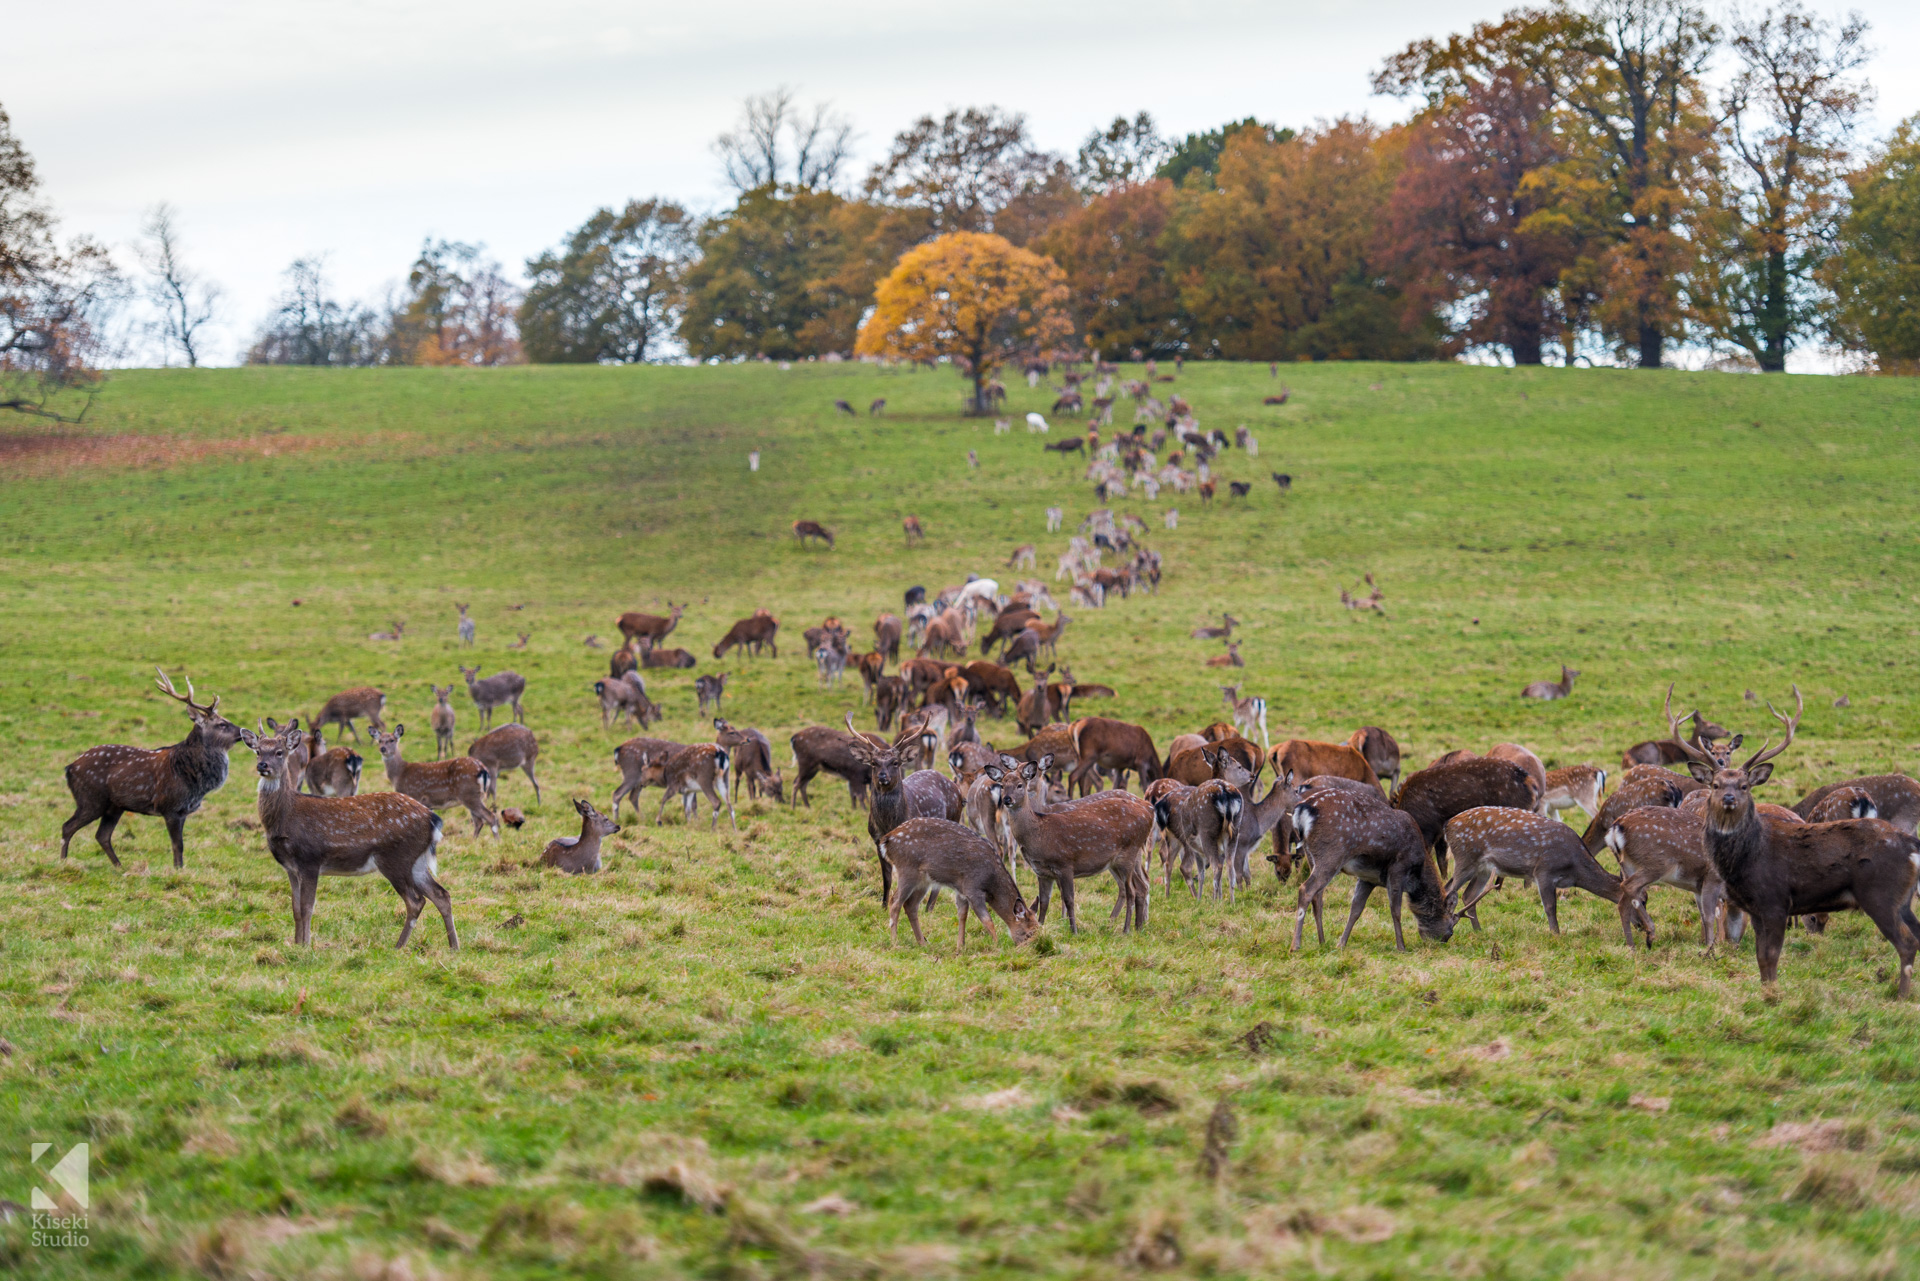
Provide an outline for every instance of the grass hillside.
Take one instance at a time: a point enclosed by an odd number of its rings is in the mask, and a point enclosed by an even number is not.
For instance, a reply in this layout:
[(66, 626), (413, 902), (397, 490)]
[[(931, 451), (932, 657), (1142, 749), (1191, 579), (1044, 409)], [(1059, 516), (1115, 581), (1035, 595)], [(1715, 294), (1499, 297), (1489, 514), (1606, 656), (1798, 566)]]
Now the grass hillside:
[[(923, 951), (889, 942), (865, 820), (825, 778), (809, 811), (746, 804), (737, 833), (627, 822), (600, 877), (570, 879), (532, 867), (547, 839), (577, 831), (571, 796), (605, 802), (618, 778), (592, 692), (620, 611), (691, 602), (674, 640), (701, 656), (695, 671), (648, 673), (670, 737), (698, 740), (692, 678), (728, 670), (727, 717), (785, 736), (857, 706), (859, 682), (820, 691), (797, 634), (830, 613), (864, 629), (908, 587), (998, 576), (1012, 546), (1035, 542), (1046, 579), (1067, 535), (1044, 532), (1049, 504), (1075, 524), (1094, 504), (1080, 464), (958, 415), (959, 379), (848, 367), (130, 372), (114, 377), (83, 430), (0, 423), (0, 732), (0, 1146), (15, 1154), (0, 1199), (28, 1201), (30, 1144), (93, 1145), (88, 1245), (45, 1249), (23, 1217), (0, 1225), (0, 1262), (28, 1276), (1106, 1276), (1145, 1270), (1216, 1276), (1909, 1276), (1920, 1232), (1920, 1045), (1913, 1006), (1889, 998), (1893, 954), (1862, 917), (1790, 938), (1776, 994), (1759, 987), (1751, 944), (1703, 958), (1691, 898), (1656, 890), (1657, 948), (1630, 955), (1609, 903), (1570, 896), (1556, 939), (1519, 886), (1482, 905), (1486, 931), (1396, 954), (1379, 896), (1348, 951), (1287, 948), (1298, 877), (1223, 905), (1156, 893), (1147, 934), (1123, 939), (1105, 923), (1112, 882), (1084, 882), (1082, 935), (1054, 915), (1039, 946), (954, 945), (944, 903)], [(1247, 501), (1133, 500), (1166, 564), (1161, 593), (1075, 614), (1060, 656), (1119, 697), (1089, 708), (1172, 735), (1218, 718), (1220, 677), (1188, 630), (1225, 608), (1244, 621), (1245, 688), (1268, 698), (1275, 738), (1388, 726), (1416, 766), (1446, 749), (1520, 740), (1554, 763), (1617, 765), (1622, 747), (1661, 732), (1661, 690), (1756, 738), (1772, 727), (1759, 696), (1806, 693), (1804, 728), (1764, 795), (1787, 802), (1819, 782), (1920, 764), (1917, 385), (1886, 381), (1428, 366), (1191, 366), (1176, 383), (1207, 427), (1252, 427), (1259, 457), (1227, 453), (1215, 474), (1255, 482)], [(373, 683), (426, 745), (430, 683), (459, 682), (454, 600), (473, 602), (480, 664), (525, 674), (546, 803), (511, 774), (500, 791), (531, 820), (496, 843), (450, 815), (441, 863), (465, 946), (451, 955), (431, 918), (397, 954), (398, 900), (380, 877), (322, 883), (311, 949), (293, 947), (285, 879), (252, 827), (251, 754), (187, 826), (187, 868), (174, 871), (158, 819), (123, 820), (117, 873), (85, 832), (62, 863), (63, 765), (96, 742), (171, 743), (186, 723), (152, 685), (153, 665), (188, 675), (236, 721), (311, 714), (337, 689)], [(714, 664), (707, 651), (732, 620), (764, 605), (782, 620), (782, 657)], [(1523, 705), (1517, 689), (1568, 664), (1583, 673), (1568, 701)], [(1384, 617), (1338, 605), (1367, 571), (1386, 591)], [(797, 548), (787, 526), (803, 516), (836, 529), (836, 551)], [(1017, 385), (1014, 417), (1052, 398)], [(886, 396), (883, 418), (835, 413)], [(366, 638), (402, 619), (400, 645)], [(478, 723), (459, 697), (461, 746)], [(907, 513), (929, 539), (903, 548)]]

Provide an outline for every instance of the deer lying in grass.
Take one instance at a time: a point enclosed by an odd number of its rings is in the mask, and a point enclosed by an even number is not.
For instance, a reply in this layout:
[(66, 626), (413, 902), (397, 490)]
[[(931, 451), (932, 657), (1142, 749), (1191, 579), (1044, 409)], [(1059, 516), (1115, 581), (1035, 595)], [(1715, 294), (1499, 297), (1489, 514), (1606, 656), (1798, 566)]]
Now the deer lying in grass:
[(1562, 699), (1570, 696), (1575, 678), (1579, 676), (1580, 672), (1562, 665), (1562, 675), (1559, 682), (1539, 681), (1527, 685), (1521, 692), (1521, 697), (1548, 701)]
[(1211, 640), (1216, 639), (1225, 641), (1230, 638), (1234, 627), (1239, 626), (1239, 621), (1229, 614), (1222, 613), (1223, 624), (1218, 627), (1203, 625), (1192, 630), (1189, 635), (1194, 639)]
[(460, 665), (459, 669), (465, 678), (470, 695), (481, 715), (483, 729), (489, 728), (494, 708), (511, 706), (513, 722), (524, 723), (521, 701), (526, 685), (525, 679), (516, 672), (505, 670), (483, 680), (478, 679), (479, 668)]
[(978, 917), (992, 939), (996, 937), (990, 913), (1001, 916), (1016, 947), (1038, 934), (1041, 924), (1024, 900), (993, 842), (961, 825), (939, 818), (910, 818), (891, 830), (878, 844), (880, 859), (892, 869), (897, 884), (890, 901), (889, 927), (896, 944), (898, 919), (904, 909), (918, 944), (926, 945), (918, 917), (921, 900), (945, 887), (955, 896), (958, 915), (958, 950), (964, 951), (968, 914)]
[(197, 704), (191, 680), (187, 696), (179, 695), (165, 673), (156, 668), (161, 691), (184, 706), (192, 724), (188, 734), (181, 742), (155, 750), (122, 745), (102, 745), (87, 750), (66, 767), (63, 775), (74, 801), (74, 812), (62, 826), (61, 858), (66, 859), (73, 835), (97, 820), (96, 840), (114, 866), (120, 865), (110, 838), (120, 818), (126, 813), (161, 816), (169, 836), (175, 868), (183, 867), (184, 825), (188, 816), (200, 809), (205, 797), (226, 784), (231, 746), (243, 738), (244, 731), (217, 713), (219, 696), (206, 705)]
[(509, 724), (486, 734), (473, 741), (467, 750), (467, 755), (485, 766), (489, 772), (488, 799), (496, 803), (499, 778), (506, 770), (519, 769), (526, 775), (536, 794), (536, 803), (542, 798), (534, 768), (539, 754), (538, 744), (532, 731), (522, 724)]
[(1143, 799), (1120, 790), (1104, 791), (1082, 801), (1054, 808), (1044, 799), (1044, 776), (1054, 764), (1051, 755), (1021, 764), (1007, 755), (986, 771), (1008, 813), (1008, 826), (1024, 858), (1037, 876), (1036, 916), (1044, 924), (1053, 888), (1058, 885), (1071, 932), (1077, 934), (1076, 879), (1111, 872), (1117, 885), (1117, 900), (1112, 915), (1121, 919), (1123, 933), (1146, 928), (1151, 885), (1144, 864), (1154, 811)]
[(1475, 905), (1505, 877), (1530, 880), (1541, 899), (1551, 934), (1558, 934), (1557, 909), (1558, 891), (1575, 887), (1617, 904), (1622, 894), (1620, 879), (1605, 871), (1587, 851), (1576, 832), (1560, 821), (1534, 812), (1502, 807), (1482, 807), (1463, 812), (1446, 823), (1445, 842), (1456, 858), (1456, 869), (1447, 887), (1448, 902), (1457, 902), (1457, 915), (1469, 918), (1477, 932), (1480, 928)]
[(1344, 949), (1374, 887), (1386, 888), (1397, 948), (1406, 951), (1401, 912), (1403, 899), (1412, 910), (1421, 936), (1440, 943), (1451, 939), (1455, 918), (1448, 910), (1438, 867), (1413, 816), (1388, 806), (1376, 788), (1319, 785), (1302, 791), (1290, 814), (1291, 823), (1313, 868), (1298, 894), (1292, 948), (1297, 952), (1302, 945), (1306, 913), (1312, 907), (1319, 943), (1326, 945), (1322, 917), (1324, 891), (1343, 871), (1357, 880), (1349, 917), (1338, 943)]
[(599, 872), (602, 867), (600, 849), (602, 836), (617, 834), (621, 830), (615, 822), (603, 816), (585, 799), (576, 799), (572, 804), (583, 820), (581, 834), (577, 837), (561, 837), (549, 842), (541, 857), (541, 863), (570, 874), (590, 874)]
[(309, 722), (311, 729), (324, 732), (329, 725), (339, 725), (354, 735), (356, 742), (361, 741), (359, 733), (352, 722), (357, 719), (366, 719), (374, 731), (385, 729), (381, 719), (387, 700), (381, 691), (372, 687), (357, 687), (337, 694), (328, 700), (319, 714)]
[(491, 774), (486, 767), (472, 757), (458, 757), (442, 761), (409, 763), (403, 760), (400, 741), (404, 734), (403, 722), (391, 732), (375, 731), (375, 742), (383, 757), (389, 779), (395, 791), (412, 797), (435, 811), (457, 804), (464, 806), (472, 818), (475, 838), (487, 827), (498, 837), (500, 830), (498, 817), (486, 803)]
[(258, 814), (270, 852), (289, 876), (297, 946), (311, 944), (311, 922), (320, 876), (361, 876), (378, 870), (403, 899), (407, 917), (395, 947), (405, 947), (425, 903), (431, 901), (443, 916), (450, 950), (459, 947), (448, 892), (435, 880), (437, 847), (442, 833), (442, 821), (419, 801), (397, 792), (373, 793), (337, 799), (297, 795), (288, 765), (299, 731), (291, 729), (279, 737), (239, 730), (241, 739), (257, 754)]
[[(1804, 704), (1795, 686), (1795, 711), (1790, 717), (1769, 709), (1786, 730), (1780, 746), (1765, 745), (1738, 768), (1715, 759), (1713, 753), (1688, 743), (1689, 771), (1710, 790), (1706, 811), (1706, 846), (1727, 888), (1729, 902), (1753, 917), (1762, 984), (1775, 984), (1786, 927), (1791, 916), (1857, 909), (1865, 913), (1893, 946), (1900, 960), (1897, 994), (1903, 999), (1910, 995), (1913, 964), (1920, 945), (1920, 924), (1910, 906), (1920, 875), (1920, 838), (1878, 818), (1795, 825), (1765, 822), (1756, 812), (1752, 792), (1771, 776), (1771, 761), (1792, 745)], [(1668, 710), (1670, 729), (1678, 740), (1678, 722)]]

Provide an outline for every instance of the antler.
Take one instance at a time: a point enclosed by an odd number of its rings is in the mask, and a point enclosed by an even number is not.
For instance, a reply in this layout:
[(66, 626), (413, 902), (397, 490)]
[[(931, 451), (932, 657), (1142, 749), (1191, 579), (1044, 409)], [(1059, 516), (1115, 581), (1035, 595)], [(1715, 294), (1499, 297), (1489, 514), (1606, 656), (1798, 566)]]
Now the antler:
[(216, 694), (210, 704), (202, 705), (195, 702), (195, 691), (190, 678), (187, 678), (188, 695), (179, 694), (171, 680), (162, 669), (156, 665), (157, 680), (156, 684), (169, 696), (185, 704), (190, 711), (202, 715), (213, 715), (216, 711), (220, 696)]
[(1795, 713), (1790, 718), (1778, 712), (1769, 701), (1768, 705), (1770, 713), (1785, 726), (1785, 737), (1777, 748), (1770, 748), (1770, 739), (1742, 768), (1746, 771), (1751, 771), (1757, 766), (1778, 757), (1792, 744), (1804, 707), (1803, 697), (1795, 684), (1791, 687), (1796, 701)]
[(1700, 746), (1693, 740), (1681, 734), (1680, 726), (1692, 713), (1675, 716), (1672, 710), (1672, 698), (1674, 683), (1670, 682), (1665, 701), (1664, 712), (1669, 724), (1671, 738), (1691, 760), (1718, 769), (1725, 763), (1717, 759), (1711, 751)]

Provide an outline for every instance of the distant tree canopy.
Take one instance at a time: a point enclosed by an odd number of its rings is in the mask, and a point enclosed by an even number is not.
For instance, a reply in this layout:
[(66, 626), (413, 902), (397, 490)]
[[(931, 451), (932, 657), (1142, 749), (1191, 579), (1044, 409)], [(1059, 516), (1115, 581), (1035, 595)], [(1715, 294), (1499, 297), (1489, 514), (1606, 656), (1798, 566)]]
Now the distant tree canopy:
[(520, 303), (520, 291), (502, 275), (499, 264), (484, 258), (479, 247), (454, 242), (427, 240), (408, 275), (404, 295), (391, 314), (386, 342), (389, 363), (413, 365), (494, 365), (518, 363), (523, 359), (520, 340), (515, 328), (515, 309)]
[(1231, 122), (1212, 130), (1190, 134), (1178, 143), (1170, 145), (1169, 153), (1155, 171), (1155, 176), (1166, 179), (1176, 186), (1182, 185), (1190, 174), (1197, 172), (1210, 177), (1218, 171), (1219, 163), (1228, 140), (1238, 133), (1249, 130), (1257, 131), (1267, 142), (1286, 142), (1295, 136), (1295, 130), (1260, 123), (1253, 116), (1237, 122)]
[(383, 320), (372, 308), (335, 298), (324, 271), (324, 260), (316, 257), (298, 259), (284, 272), (285, 287), (247, 355), (247, 363), (259, 365), (362, 366), (380, 363), (384, 338)]
[(1826, 265), (1826, 279), (1838, 298), (1832, 321), (1836, 338), (1852, 349), (1876, 354), (1885, 365), (1914, 371), (1920, 360), (1920, 115), (1901, 121), (1883, 151), (1853, 178), (1850, 208), (1840, 228), (1837, 253)]
[(681, 206), (662, 200), (630, 201), (622, 210), (598, 209), (558, 250), (528, 261), (530, 283), (518, 313), (520, 341), (529, 360), (546, 363), (622, 363), (642, 361), (660, 353), (664, 341), (673, 335), (683, 303), (681, 279), (693, 257), (695, 223)]

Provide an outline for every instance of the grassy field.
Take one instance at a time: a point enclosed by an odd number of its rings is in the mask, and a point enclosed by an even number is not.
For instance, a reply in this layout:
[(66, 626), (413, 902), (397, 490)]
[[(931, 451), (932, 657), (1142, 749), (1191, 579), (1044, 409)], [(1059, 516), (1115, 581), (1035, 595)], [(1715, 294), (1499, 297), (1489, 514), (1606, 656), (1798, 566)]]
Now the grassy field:
[[(839, 719), (859, 690), (819, 691), (797, 632), (833, 612), (863, 627), (907, 588), (998, 574), (1013, 545), (1036, 542), (1045, 578), (1066, 537), (1044, 532), (1048, 504), (1077, 522), (1094, 503), (1078, 464), (959, 416), (957, 377), (815, 367), (149, 372), (117, 375), (79, 433), (0, 423), (0, 733), (0, 1197), (20, 1203), (73, 1142), (93, 1145), (87, 1246), (37, 1247), (24, 1217), (0, 1226), (0, 1265), (25, 1276), (1116, 1276), (1912, 1276), (1920, 1269), (1920, 1047), (1913, 1007), (1890, 999), (1891, 953), (1862, 917), (1790, 939), (1777, 993), (1759, 987), (1751, 945), (1703, 958), (1690, 898), (1657, 891), (1658, 948), (1630, 955), (1608, 903), (1568, 898), (1558, 939), (1515, 887), (1481, 909), (1487, 931), (1397, 954), (1378, 897), (1349, 951), (1287, 949), (1295, 887), (1266, 878), (1233, 906), (1156, 895), (1148, 933), (1124, 939), (1105, 924), (1111, 882), (1087, 884), (1087, 932), (955, 952), (951, 914), (935, 913), (926, 950), (889, 943), (865, 826), (833, 783), (798, 813), (749, 804), (737, 832), (627, 823), (600, 877), (571, 879), (530, 867), (548, 838), (577, 830), (569, 797), (607, 798), (617, 778), (591, 689), (620, 610), (690, 601), (677, 637), (702, 663), (649, 681), (674, 738), (700, 737), (691, 678), (731, 670), (727, 715), (773, 734)], [(1167, 562), (1162, 592), (1078, 613), (1060, 653), (1162, 740), (1220, 715), (1219, 679), (1189, 628), (1225, 608), (1244, 621), (1245, 687), (1269, 698), (1274, 733), (1340, 738), (1362, 722), (1390, 727), (1412, 760), (1517, 739), (1553, 763), (1617, 764), (1623, 746), (1659, 733), (1663, 687), (1752, 736), (1771, 723), (1742, 693), (1807, 695), (1805, 725), (1767, 795), (1916, 763), (1920, 385), (1904, 381), (1352, 365), (1286, 368), (1287, 406), (1264, 367), (1190, 366), (1177, 383), (1207, 426), (1254, 428), (1259, 457), (1225, 456), (1218, 474), (1257, 482), (1246, 502), (1133, 501)], [(441, 866), (466, 946), (450, 955), (434, 925), (396, 954), (397, 898), (379, 878), (322, 884), (312, 949), (293, 948), (285, 880), (252, 827), (251, 755), (188, 826), (186, 870), (173, 871), (158, 819), (124, 820), (117, 873), (85, 833), (58, 859), (64, 763), (95, 742), (170, 743), (186, 723), (152, 686), (153, 665), (189, 675), (237, 721), (312, 712), (336, 689), (371, 682), (424, 739), (431, 684), (458, 680), (454, 601), (474, 601), (481, 664), (525, 673), (547, 802), (514, 775), (500, 789), (531, 821), (497, 842), (450, 821)], [(713, 664), (707, 648), (757, 605), (783, 620), (782, 658)], [(1569, 664), (1584, 673), (1566, 702), (1522, 705), (1516, 690)], [(1337, 593), (1370, 570), (1385, 590), (1385, 616), (1342, 610)], [(799, 516), (836, 528), (837, 551), (799, 550), (786, 529)], [(905, 551), (899, 520), (911, 512), (930, 538)], [(394, 619), (408, 627), (398, 646), (365, 639)], [(834, 414), (884, 395), (884, 419)], [(1015, 416), (1049, 398), (1017, 386)]]

